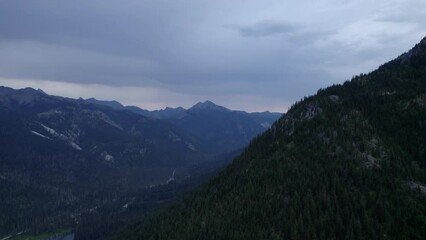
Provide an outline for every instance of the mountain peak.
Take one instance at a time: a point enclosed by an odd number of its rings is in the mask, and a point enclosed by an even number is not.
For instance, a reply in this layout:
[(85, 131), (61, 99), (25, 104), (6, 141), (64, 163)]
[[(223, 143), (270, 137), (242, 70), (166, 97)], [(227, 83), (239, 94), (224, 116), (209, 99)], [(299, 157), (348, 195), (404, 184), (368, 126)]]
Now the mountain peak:
[(422, 58), (426, 57), (426, 37), (425, 37), (409, 51), (403, 54), (398, 58), (401, 62), (401, 63), (405, 63), (408, 62), (414, 58), (420, 57)]
[(203, 102), (199, 102), (189, 109), (190, 110), (211, 110), (224, 111), (228, 111), (230, 110), (226, 108), (221, 106), (217, 105), (214, 103), (208, 100), (207, 100)]
[(42, 90), (43, 89), (38, 88), (37, 91), (38, 92), (43, 94), (44, 95), (49, 95), (47, 93)]
[(120, 103), (114, 100), (110, 101), (104, 100), (99, 100), (95, 98), (92, 97), (85, 100), (88, 104), (89, 103), (111, 107), (111, 108), (120, 110), (124, 108), (124, 106)]
[(48, 95), (39, 89), (37, 90), (34, 89), (29, 87), (18, 89), (9, 88), (9, 87), (0, 86), (0, 94), (5, 96), (7, 95), (17, 97), (28, 97), (32, 96), (33, 97), (41, 95)]

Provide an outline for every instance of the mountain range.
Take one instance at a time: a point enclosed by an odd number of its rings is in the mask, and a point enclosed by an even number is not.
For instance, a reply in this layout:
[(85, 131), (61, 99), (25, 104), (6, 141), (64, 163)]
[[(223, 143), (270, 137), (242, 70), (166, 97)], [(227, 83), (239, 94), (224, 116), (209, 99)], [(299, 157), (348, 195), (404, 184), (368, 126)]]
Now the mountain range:
[(189, 134), (200, 146), (203, 151), (213, 155), (222, 154), (228, 151), (232, 152), (236, 149), (240, 149), (247, 145), (252, 138), (263, 132), (270, 127), (273, 122), (283, 114), (274, 112), (267, 112), (249, 113), (242, 111), (233, 111), (221, 106), (219, 106), (210, 101), (200, 102), (188, 109), (180, 107), (176, 108), (166, 108), (161, 110), (147, 111), (134, 106), (124, 106), (115, 101), (102, 101), (91, 98), (82, 101), (95, 104), (107, 106), (119, 110), (129, 110), (133, 112), (152, 119), (159, 119), (165, 121)]
[(146, 220), (127, 229), (116, 239), (359, 239), (424, 239), (426, 235), (426, 37), (412, 49), (368, 74), (362, 74), (345, 83), (318, 90), (317, 94), (307, 97), (293, 105), (289, 111), (277, 121), (263, 135), (256, 137), (244, 151), (227, 167), (200, 189), (176, 204), (154, 214)]
[[(82, 215), (99, 212), (98, 221), (103, 213), (123, 213), (122, 205), (137, 205), (140, 198), (147, 202), (146, 197), (156, 191), (164, 192), (158, 196), (150, 197), (148, 201), (155, 202), (175, 197), (166, 185), (174, 186), (173, 193), (180, 185), (196, 185), (200, 180), (197, 176), (208, 175), (226, 165), (252, 138), (266, 130), (269, 123), (278, 118), (280, 114), (266, 112), (253, 114), (228, 110), (211, 102), (199, 103), (187, 110), (181, 108), (150, 112), (134, 107), (127, 108), (114, 101), (100, 101), (93, 99), (72, 99), (49, 95), (42, 91), (29, 88), (17, 90), (0, 86), (0, 194), (8, 197), (0, 199), (0, 236), (25, 230), (36, 233), (62, 227), (76, 227), (82, 220)], [(215, 142), (219, 138), (224, 140), (220, 145)], [(170, 114), (178, 110), (179, 114)]]

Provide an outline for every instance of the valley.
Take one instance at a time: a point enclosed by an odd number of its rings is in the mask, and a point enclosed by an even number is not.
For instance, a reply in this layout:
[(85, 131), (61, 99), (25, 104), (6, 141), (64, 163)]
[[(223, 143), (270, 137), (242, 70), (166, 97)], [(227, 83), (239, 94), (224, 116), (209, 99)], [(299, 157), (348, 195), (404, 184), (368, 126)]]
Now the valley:
[[(251, 118), (250, 114), (226, 109), (209, 102), (197, 104), (193, 109), (186, 110), (180, 117), (160, 119), (138, 114), (125, 108), (119, 109), (108, 106), (103, 102), (64, 98), (48, 95), (42, 91), (29, 88), (17, 90), (0, 87), (0, 100), (0, 176), (2, 196), (8, 196), (0, 201), (3, 215), (0, 221), (1, 236), (24, 231), (37, 234), (65, 227), (75, 229), (77, 239), (92, 239), (101, 238), (126, 223), (142, 218), (149, 211), (172, 201), (200, 184), (213, 174), (228, 164), (252, 138), (267, 129)], [(264, 113), (263, 123), (279, 117), (278, 113)], [(222, 145), (215, 143), (217, 138), (225, 139)], [(218, 127), (227, 131), (217, 131)], [(214, 114), (217, 118), (211, 119)]]

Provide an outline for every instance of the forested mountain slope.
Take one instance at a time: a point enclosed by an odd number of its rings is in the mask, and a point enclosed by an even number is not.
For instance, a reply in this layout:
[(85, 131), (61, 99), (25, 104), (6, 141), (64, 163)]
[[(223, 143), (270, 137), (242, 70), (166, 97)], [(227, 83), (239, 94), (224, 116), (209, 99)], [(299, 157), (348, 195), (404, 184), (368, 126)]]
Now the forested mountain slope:
[(160, 212), (141, 224), (132, 227), (117, 238), (122, 239), (424, 239), (426, 234), (426, 37), (410, 51), (367, 75), (360, 75), (340, 85), (321, 90), (314, 96), (308, 97), (297, 103), (263, 135), (253, 140), (247, 149), (226, 169), (197, 192), (187, 197), (177, 205)]

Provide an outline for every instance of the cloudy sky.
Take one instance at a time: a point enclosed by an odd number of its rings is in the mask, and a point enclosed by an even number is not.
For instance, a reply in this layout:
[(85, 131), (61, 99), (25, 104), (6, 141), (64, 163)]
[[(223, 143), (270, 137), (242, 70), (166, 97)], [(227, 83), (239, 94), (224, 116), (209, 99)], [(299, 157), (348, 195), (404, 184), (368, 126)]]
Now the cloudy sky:
[(18, 88), (29, 86), (42, 89), (51, 94), (72, 97), (115, 99), (127, 105), (135, 105), (147, 109), (182, 106), (189, 107), (198, 101), (211, 100), (228, 108), (255, 111), (271, 110), (285, 112), (290, 105), (304, 96), (314, 94), (317, 89), (336, 83), (341, 83), (355, 75), (368, 72), (408, 50), (426, 36), (426, 0), (300, 0), (296, 1), (274, 0), (128, 0), (0, 0), (0, 85)]

